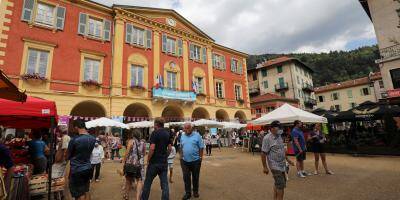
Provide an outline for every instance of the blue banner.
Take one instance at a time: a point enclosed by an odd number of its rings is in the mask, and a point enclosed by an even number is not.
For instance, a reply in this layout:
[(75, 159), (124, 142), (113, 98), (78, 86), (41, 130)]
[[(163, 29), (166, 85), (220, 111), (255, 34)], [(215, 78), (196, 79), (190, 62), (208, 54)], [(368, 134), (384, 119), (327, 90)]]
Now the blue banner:
[(163, 88), (153, 88), (153, 97), (155, 97), (167, 99), (173, 99), (187, 101), (196, 101), (196, 95), (194, 92), (186, 91), (179, 91)]

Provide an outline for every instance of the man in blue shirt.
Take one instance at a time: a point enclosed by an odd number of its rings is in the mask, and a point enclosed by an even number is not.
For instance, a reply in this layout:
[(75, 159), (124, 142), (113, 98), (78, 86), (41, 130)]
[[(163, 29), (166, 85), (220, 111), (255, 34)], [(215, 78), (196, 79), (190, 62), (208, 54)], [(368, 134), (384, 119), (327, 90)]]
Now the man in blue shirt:
[(301, 129), (303, 123), (299, 120), (295, 120), (297, 121), (294, 121), (294, 127), (291, 133), (291, 136), (293, 140), (293, 147), (297, 162), (296, 163), (297, 173), (299, 177), (304, 178), (308, 175), (304, 170), (304, 160), (306, 160), (306, 144), (303, 132)]
[(202, 138), (198, 132), (192, 130), (192, 127), (190, 123), (186, 123), (184, 126), (184, 132), (181, 136), (181, 152), (180, 150), (181, 158), (181, 164), (183, 175), (184, 182), (185, 186), (185, 194), (182, 200), (186, 200), (191, 198), (191, 188), (192, 182), (191, 177), (193, 177), (193, 194), (195, 198), (199, 198), (199, 178), (201, 165), (203, 154), (204, 144)]
[(89, 135), (86, 129), (85, 122), (81, 120), (76, 120), (73, 124), (74, 129), (80, 134), (71, 140), (68, 146), (68, 158), (70, 161), (70, 169), (69, 186), (72, 197), (78, 200), (89, 200), (90, 196), (89, 191), (92, 168), (90, 160), (91, 154), (94, 148), (96, 140), (93, 136)]

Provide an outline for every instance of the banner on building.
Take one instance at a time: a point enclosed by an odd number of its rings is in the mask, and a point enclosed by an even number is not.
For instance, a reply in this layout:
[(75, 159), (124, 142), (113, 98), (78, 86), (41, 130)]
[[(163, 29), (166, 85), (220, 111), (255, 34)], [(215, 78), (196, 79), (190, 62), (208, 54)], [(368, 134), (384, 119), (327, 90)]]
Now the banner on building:
[(167, 99), (171, 99), (187, 101), (196, 101), (196, 95), (194, 92), (190, 91), (179, 91), (163, 88), (153, 88), (153, 97)]

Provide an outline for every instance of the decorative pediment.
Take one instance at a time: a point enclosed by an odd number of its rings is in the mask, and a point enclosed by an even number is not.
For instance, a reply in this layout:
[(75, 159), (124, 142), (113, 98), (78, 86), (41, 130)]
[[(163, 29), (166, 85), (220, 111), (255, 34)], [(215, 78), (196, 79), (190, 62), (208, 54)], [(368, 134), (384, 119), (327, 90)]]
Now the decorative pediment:
[(205, 39), (208, 40), (214, 41), (213, 39), (201, 30), (175, 11), (171, 9), (152, 8), (146, 7), (129, 6), (119, 5), (114, 5), (114, 8), (119, 8), (144, 17), (148, 19), (157, 23), (163, 24), (167, 26)]

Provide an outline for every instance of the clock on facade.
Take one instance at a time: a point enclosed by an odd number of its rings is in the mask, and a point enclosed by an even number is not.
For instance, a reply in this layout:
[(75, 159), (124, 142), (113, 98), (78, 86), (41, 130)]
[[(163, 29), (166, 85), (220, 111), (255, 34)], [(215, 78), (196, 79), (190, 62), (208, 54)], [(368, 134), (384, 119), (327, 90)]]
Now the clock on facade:
[(176, 25), (176, 21), (175, 20), (171, 18), (167, 18), (166, 20), (168, 25), (173, 26), (175, 26)]

